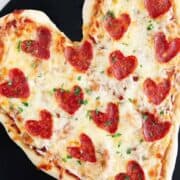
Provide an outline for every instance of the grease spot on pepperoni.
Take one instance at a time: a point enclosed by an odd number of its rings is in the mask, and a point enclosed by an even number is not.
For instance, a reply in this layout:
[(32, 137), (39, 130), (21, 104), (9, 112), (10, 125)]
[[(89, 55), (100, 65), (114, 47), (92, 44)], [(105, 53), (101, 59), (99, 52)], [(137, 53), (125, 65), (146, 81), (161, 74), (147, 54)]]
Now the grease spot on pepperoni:
[(37, 30), (37, 40), (26, 40), (21, 43), (21, 47), (24, 52), (31, 54), (31, 55), (41, 59), (45, 59), (46, 60), (50, 58), (50, 48), (51, 38), (51, 33), (49, 29), (45, 27), (39, 27)]
[(0, 94), (9, 98), (28, 98), (30, 95), (30, 91), (28, 83), (26, 78), (21, 70), (17, 68), (14, 68), (9, 71), (9, 81), (3, 82), (5, 83), (0, 84)]
[(167, 121), (163, 122), (160, 122), (159, 119), (152, 114), (147, 112), (147, 113), (142, 114), (146, 116), (146, 119), (143, 124), (143, 131), (144, 139), (149, 142), (151, 142), (162, 139), (163, 138), (164, 138), (169, 131), (171, 126), (171, 123)]
[(109, 34), (114, 40), (119, 40), (124, 34), (127, 30), (131, 22), (130, 16), (127, 14), (126, 13), (122, 14), (117, 18), (116, 18), (112, 15), (113, 14), (108, 12), (104, 20), (104, 26), (106, 30)]
[(149, 78), (145, 80), (143, 86), (144, 92), (145, 94), (148, 98), (150, 102), (156, 105), (158, 105), (166, 98), (170, 91), (171, 87), (171, 83), (169, 79), (164, 79), (159, 83), (158, 84), (154, 81), (151, 79)]
[(145, 180), (145, 175), (143, 170), (141, 166), (137, 162), (132, 160), (133, 161), (129, 161), (127, 165), (127, 173), (120, 173), (115, 176), (115, 180)]
[(88, 70), (90, 65), (93, 58), (93, 49), (91, 43), (89, 41), (85, 41), (81, 46), (77, 47), (75, 47), (69, 46), (65, 48), (64, 53), (65, 57), (70, 64), (78, 71), (80, 72), (84, 72)]
[(51, 113), (46, 110), (41, 110), (40, 113), (40, 119), (39, 121), (35, 120), (27, 120), (25, 126), (26, 130), (32, 135), (34, 136), (38, 136), (44, 139), (48, 139), (51, 138), (53, 129), (53, 122)]
[(56, 99), (59, 105), (63, 110), (72, 115), (73, 114), (80, 108), (81, 104), (81, 101), (82, 103), (84, 97), (83, 92), (81, 88), (82, 87), (80, 87), (76, 85), (76, 86), (73, 87), (71, 91), (66, 91), (63, 89), (58, 89), (55, 94)]
[(109, 57), (110, 65), (111, 65), (109, 69), (108, 70), (109, 73), (113, 75), (116, 79), (121, 80), (125, 78), (134, 72), (137, 66), (138, 62), (136, 57), (134, 56), (129, 56), (125, 57), (122, 53), (121, 51), (117, 50), (113, 52), (112, 52)]
[(109, 132), (110, 133), (115, 133), (117, 129), (119, 120), (119, 113), (118, 106), (116, 104), (112, 103), (108, 103), (106, 110), (106, 113), (101, 112), (96, 110), (97, 111), (91, 111), (91, 117), (97, 126)]
[(81, 144), (80, 147), (68, 147), (67, 150), (69, 154), (73, 157), (83, 161), (93, 162), (92, 163), (96, 162), (95, 149), (92, 141), (89, 136), (85, 135), (87, 134), (82, 133), (80, 136), (80, 140)]
[(147, 8), (149, 14), (152, 18), (156, 18), (161, 15), (167, 12), (171, 6), (171, 4), (170, 0), (144, 0), (146, 8)]
[(166, 63), (170, 61), (171, 59), (177, 55), (180, 50), (180, 38), (176, 38), (169, 42), (167, 41), (164, 33), (162, 32), (160, 32), (156, 34), (154, 40), (155, 48), (157, 59), (158, 61), (162, 63)]

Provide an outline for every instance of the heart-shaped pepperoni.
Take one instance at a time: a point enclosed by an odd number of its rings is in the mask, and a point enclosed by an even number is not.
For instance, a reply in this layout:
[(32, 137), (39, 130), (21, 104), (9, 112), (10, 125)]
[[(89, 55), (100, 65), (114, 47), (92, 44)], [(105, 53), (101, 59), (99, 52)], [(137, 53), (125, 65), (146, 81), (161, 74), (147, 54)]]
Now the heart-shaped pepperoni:
[(109, 58), (110, 62), (110, 66), (111, 65), (109, 69), (108, 70), (109, 73), (113, 75), (116, 79), (121, 80), (125, 78), (132, 73), (133, 73), (137, 66), (138, 62), (135, 56), (130, 56), (124, 57), (124, 55), (120, 52), (122, 51), (117, 50), (111, 53)]
[(30, 91), (26, 77), (25, 77), (23, 72), (19, 69), (18, 68), (14, 68), (9, 71), (9, 81), (3, 82), (5, 83), (0, 84), (0, 94), (9, 98), (28, 98), (30, 94)]
[(49, 29), (45, 27), (39, 27), (37, 30), (37, 40), (26, 40), (21, 43), (21, 49), (25, 52), (30, 54), (38, 58), (48, 60), (50, 56), (50, 52), (49, 48), (50, 48), (51, 37), (51, 33)]
[(162, 63), (164, 63), (169, 62), (172, 58), (176, 56), (180, 50), (180, 38), (176, 38), (173, 40), (169, 42), (167, 41), (165, 36), (163, 32), (160, 32), (156, 34), (154, 39), (156, 55), (157, 56), (157, 60)]
[(82, 72), (83, 72), (87, 71), (90, 65), (93, 58), (93, 49), (91, 43), (89, 41), (85, 41), (80, 47), (72, 47), (70, 46), (66, 47), (64, 53), (67, 60), (77, 71)]
[(171, 6), (171, 4), (170, 0), (144, 0), (145, 4), (146, 7), (148, 11), (150, 16), (153, 18), (155, 18), (167, 12)]
[(160, 122), (159, 119), (152, 114), (148, 113), (144, 113), (143, 116), (147, 117), (146, 118), (143, 124), (143, 129), (144, 139), (149, 142), (151, 142), (161, 139), (169, 132), (171, 125), (171, 123), (167, 121), (163, 122)]
[(101, 112), (96, 110), (97, 111), (91, 111), (91, 117), (98, 127), (99, 127), (109, 132), (110, 133), (115, 133), (117, 129), (119, 120), (119, 112), (118, 107), (117, 105), (112, 103), (108, 103), (106, 110), (106, 113)]
[(135, 161), (129, 161), (127, 165), (127, 173), (119, 173), (119, 174), (115, 176), (115, 180), (145, 180), (145, 177), (144, 172), (141, 166)]
[(58, 89), (55, 94), (56, 99), (59, 105), (63, 110), (72, 115), (73, 114), (79, 109), (83, 101), (83, 96), (84, 98), (83, 92), (81, 88), (82, 87), (80, 87), (76, 85), (76, 86), (73, 87), (71, 91), (66, 91), (63, 89)]
[(34, 136), (38, 136), (44, 139), (48, 139), (51, 138), (52, 134), (53, 124), (52, 116), (51, 113), (46, 110), (41, 110), (40, 113), (40, 119), (39, 121), (33, 120), (27, 120), (25, 126), (26, 130), (32, 135)]
[(119, 40), (124, 34), (127, 30), (130, 24), (131, 20), (129, 15), (124, 13), (125, 14), (121, 14), (119, 18), (115, 18), (114, 15), (110, 12), (108, 12), (105, 17), (104, 20), (104, 26), (106, 30), (109, 34), (114, 40)]
[(73, 157), (81, 160), (84, 161), (92, 162), (96, 162), (95, 150), (92, 140), (85, 134), (83, 132), (80, 136), (80, 140), (81, 144), (80, 147), (68, 147), (67, 150), (69, 154)]
[(158, 105), (166, 98), (170, 91), (171, 87), (171, 83), (169, 79), (164, 79), (159, 83), (158, 84), (154, 81), (151, 79), (149, 78), (145, 80), (143, 85), (144, 91), (144, 92), (148, 98), (150, 102), (151, 102), (156, 105)]

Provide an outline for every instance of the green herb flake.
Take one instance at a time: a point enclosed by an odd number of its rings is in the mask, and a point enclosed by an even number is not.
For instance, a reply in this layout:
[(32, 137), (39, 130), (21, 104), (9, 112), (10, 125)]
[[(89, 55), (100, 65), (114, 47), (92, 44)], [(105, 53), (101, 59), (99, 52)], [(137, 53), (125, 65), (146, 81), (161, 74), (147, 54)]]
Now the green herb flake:
[(133, 101), (133, 99), (129, 98), (128, 97), (128, 101), (132, 103)]
[(126, 152), (127, 154), (131, 154), (132, 150), (131, 148), (128, 148)]
[(104, 74), (104, 71), (99, 72), (102, 74)]
[(68, 159), (72, 159), (72, 156), (68, 155), (67, 156), (66, 158)]
[(86, 115), (89, 119), (90, 121), (92, 119), (91, 115), (91, 111), (88, 110), (86, 114)]
[(143, 67), (141, 63), (140, 65), (141, 69)]
[(119, 133), (115, 133), (117, 134), (109, 135), (107, 135), (113, 137), (111, 138), (116, 138), (121, 136), (123, 134)]
[(76, 87), (74, 90), (74, 94), (77, 96), (80, 94), (81, 90), (79, 87)]
[(28, 107), (30, 105), (26, 102), (22, 102), (22, 104), (26, 107)]
[(162, 109), (159, 114), (162, 115), (164, 115), (164, 111)]
[(139, 142), (141, 143), (140, 144), (144, 142), (143, 138), (142, 140), (141, 138)]
[(100, 114), (99, 113), (98, 109), (95, 110), (96, 115)]
[(83, 165), (82, 164), (80, 160), (77, 160), (77, 162), (79, 165)]
[(119, 142), (118, 144), (118, 148), (120, 148), (122, 144), (122, 142)]
[(92, 94), (92, 90), (87, 88), (85, 90), (88, 95), (91, 95)]
[(81, 80), (81, 76), (78, 76), (77, 79), (79, 82)]
[(100, 96), (98, 96), (97, 95), (96, 100), (99, 100), (100, 98)]
[(17, 47), (17, 51), (20, 52), (21, 48), (21, 45), (22, 41), (20, 40), (19, 39)]
[(53, 92), (56, 92), (58, 90), (55, 88), (53, 88)]
[(145, 114), (143, 114), (142, 117), (144, 120), (147, 120), (148, 116)]
[(64, 162), (67, 162), (67, 159), (66, 158), (62, 158), (63, 163)]
[(23, 108), (19, 107), (18, 108), (19, 113), (22, 113), (23, 112)]
[(154, 27), (152, 23), (150, 23), (147, 27), (148, 32), (149, 31), (153, 29)]
[(88, 104), (88, 100), (80, 100), (80, 104), (87, 105)]
[(109, 10), (106, 14), (105, 17), (105, 19), (110, 18), (108, 17), (115, 18), (114, 12)]

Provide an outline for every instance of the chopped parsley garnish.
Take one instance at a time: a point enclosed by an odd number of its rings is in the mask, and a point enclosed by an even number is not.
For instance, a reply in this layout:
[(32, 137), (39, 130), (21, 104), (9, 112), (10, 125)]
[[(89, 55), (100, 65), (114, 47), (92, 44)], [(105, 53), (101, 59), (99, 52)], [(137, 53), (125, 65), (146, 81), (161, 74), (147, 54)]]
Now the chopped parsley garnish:
[(141, 69), (143, 67), (141, 63), (140, 65)]
[(91, 111), (88, 110), (86, 114), (86, 115), (89, 119), (90, 121), (92, 119), (91, 115)]
[(21, 49), (21, 45), (22, 41), (20, 39), (18, 42), (17, 49), (19, 53)]
[(104, 74), (104, 71), (99, 72), (102, 74)]
[(87, 88), (85, 90), (88, 95), (91, 95), (92, 94), (92, 90)]
[(139, 142), (142, 143), (145, 141), (142, 139), (141, 138)]
[(132, 103), (133, 101), (133, 99), (129, 98), (128, 97), (128, 101)]
[(119, 149), (122, 143), (120, 141), (118, 144), (118, 147)]
[(81, 80), (81, 76), (78, 76), (77, 79), (79, 82)]
[(96, 100), (99, 100), (100, 98), (100, 96), (98, 96), (97, 95)]
[(82, 164), (80, 160), (77, 160), (77, 162), (79, 165), (83, 165)]
[(81, 90), (79, 87), (76, 87), (74, 91), (74, 94), (78, 96), (80, 94)]
[(58, 90), (55, 88), (53, 88), (53, 92), (56, 92)]
[(132, 150), (131, 148), (128, 148), (126, 152), (127, 154), (131, 154)]
[(30, 105), (26, 102), (22, 102), (23, 105), (27, 107)]
[(22, 113), (23, 112), (23, 108), (19, 107), (18, 108), (19, 113)]
[(115, 16), (112, 10), (111, 12), (110, 9), (106, 14), (105, 19), (109, 17), (110, 17), (114, 18)]
[(117, 134), (109, 135), (107, 135), (113, 137), (111, 138), (116, 138), (121, 136), (123, 134), (119, 133), (115, 133)]
[(164, 111), (162, 109), (159, 114), (162, 115), (164, 115)]
[(68, 159), (72, 159), (72, 156), (68, 155), (65, 157), (61, 159), (65, 162), (67, 162)]
[(88, 104), (88, 100), (80, 100), (80, 104), (87, 105)]
[(150, 23), (147, 27), (148, 32), (149, 31), (153, 29), (154, 27), (152, 23)]
[(66, 158), (68, 159), (72, 159), (72, 156), (68, 155), (67, 156)]
[(145, 114), (143, 114), (142, 117), (144, 120), (147, 120), (148, 116)]
[(129, 45), (126, 43), (122, 43), (122, 45), (127, 46)]
[(99, 113), (98, 109), (95, 110), (96, 115), (100, 114)]

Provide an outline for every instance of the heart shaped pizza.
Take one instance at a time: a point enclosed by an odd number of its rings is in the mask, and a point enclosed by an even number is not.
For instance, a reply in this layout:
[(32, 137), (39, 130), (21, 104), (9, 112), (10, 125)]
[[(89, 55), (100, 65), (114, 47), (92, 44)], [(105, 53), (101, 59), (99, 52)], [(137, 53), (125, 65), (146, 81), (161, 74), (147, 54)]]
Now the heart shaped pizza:
[(180, 115), (179, 111), (180, 101), (180, 63), (179, 59), (180, 43), (179, 25), (180, 17), (177, 8), (179, 4), (177, 0), (141, 0), (137, 1), (117, 0), (86, 0), (83, 9), (83, 38), (81, 42), (73, 42), (64, 35), (51, 21), (44, 13), (33, 10), (19, 10), (0, 18), (0, 121), (4, 126), (12, 140), (20, 146), (36, 167), (57, 179), (67, 180), (71, 179), (92, 180), (171, 180), (177, 152), (177, 141)]

